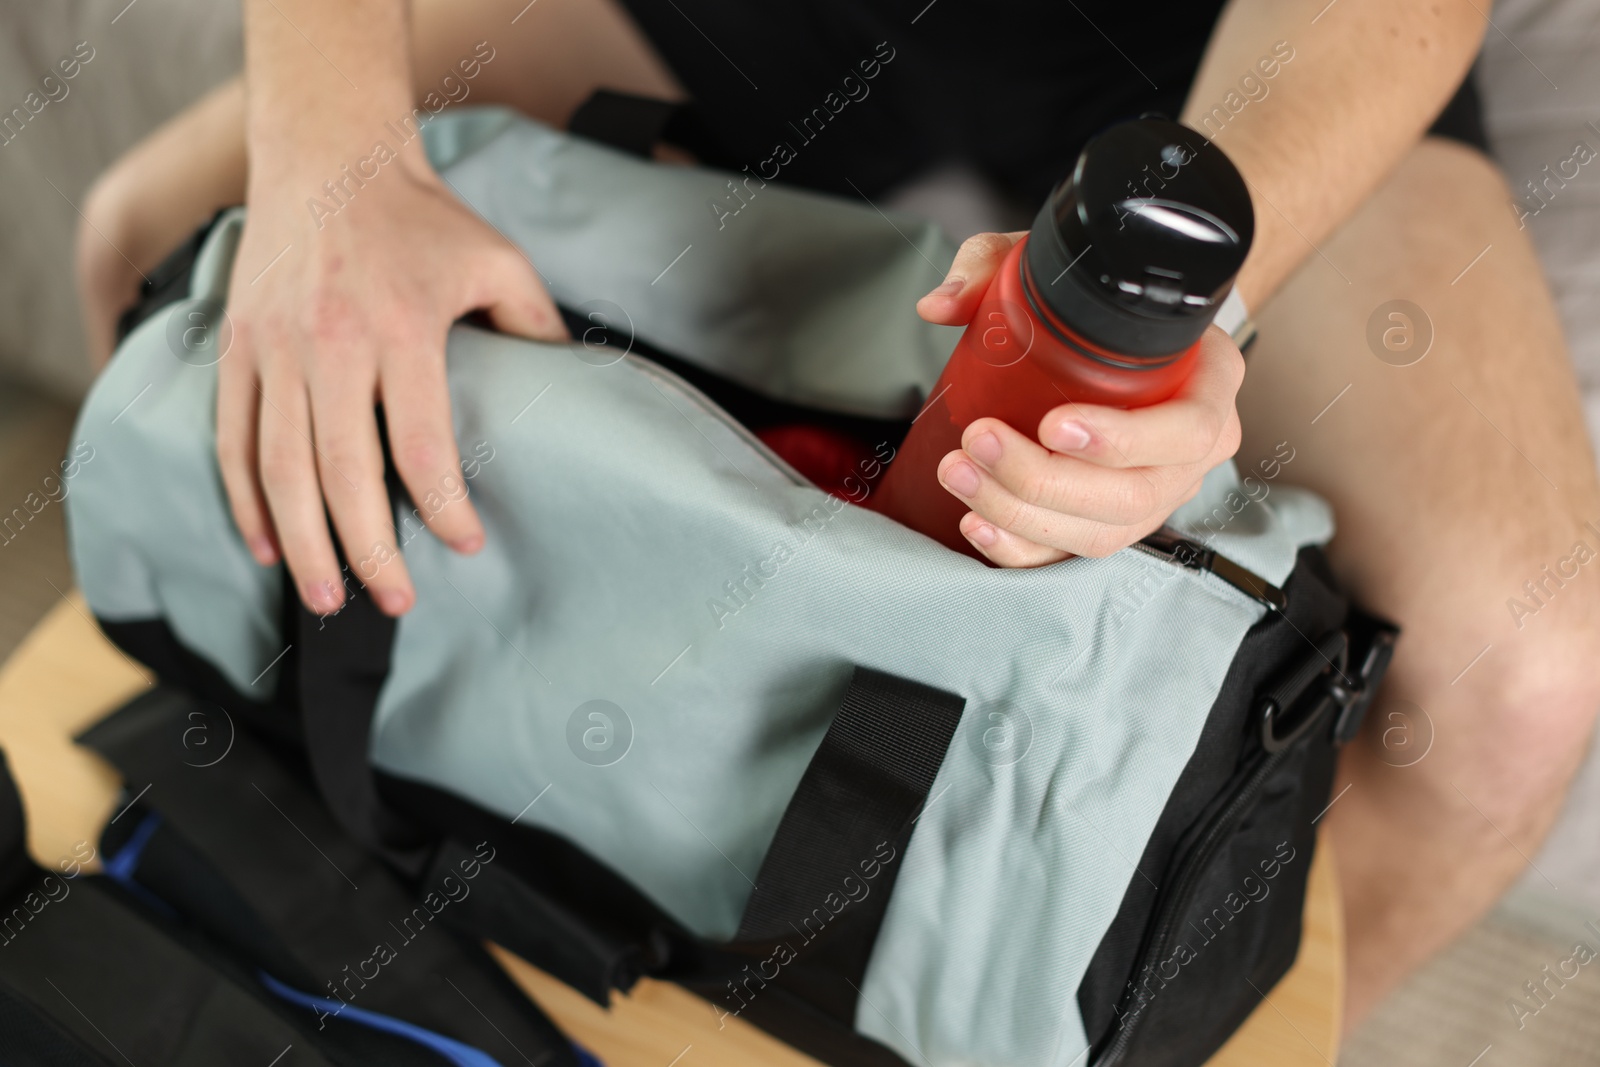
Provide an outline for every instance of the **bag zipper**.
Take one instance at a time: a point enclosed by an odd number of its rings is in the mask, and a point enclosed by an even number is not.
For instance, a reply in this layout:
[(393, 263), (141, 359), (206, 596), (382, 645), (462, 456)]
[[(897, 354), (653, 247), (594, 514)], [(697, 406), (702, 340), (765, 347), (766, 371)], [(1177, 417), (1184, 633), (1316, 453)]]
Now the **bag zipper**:
[[(628, 352), (621, 361), (649, 380), (670, 406), (676, 407), (662, 392), (659, 382), (675, 390), (703, 413), (721, 423), (743, 441), (756, 455), (793, 484), (813, 488), (819, 488), (792, 467), (744, 424), (689, 381), (667, 368), (644, 356)], [(737, 462), (723, 454), (724, 459), (740, 473)]]
[(1200, 573), (1212, 574), (1263, 605), (1270, 611), (1281, 612), (1287, 608), (1287, 598), (1284, 592), (1264, 579), (1208, 547), (1185, 537), (1170, 527), (1164, 526), (1130, 547), (1146, 554)]
[[(1253, 805), (1263, 785), (1290, 752), (1290, 746), (1259, 753), (1256, 766), (1248, 771), (1244, 782), (1212, 822), (1184, 862), (1183, 873), (1160, 908), (1148, 950), (1141, 954), (1145, 965), (1133, 976), (1133, 990), (1139, 989), (1149, 970), (1169, 954), (1177, 921), (1192, 901), (1196, 886), (1220, 844), (1228, 838), (1241, 815)], [(1288, 602), (1282, 590), (1206, 546), (1185, 537), (1172, 528), (1164, 526), (1131, 547), (1143, 553), (1197, 572), (1212, 574), (1274, 612), (1285, 612)], [(1144, 1012), (1122, 1028), (1092, 1067), (1113, 1067), (1122, 1062), (1144, 1019)], [(1131, 993), (1124, 995), (1124, 1004)]]
[[(1177, 919), (1192, 901), (1196, 886), (1220, 843), (1227, 839), (1238, 819), (1253, 803), (1265, 782), (1288, 755), (1289, 749), (1285, 748), (1267, 755), (1249, 775), (1244, 784), (1207, 828), (1203, 837), (1185, 861), (1183, 874), (1162, 908), (1149, 950), (1143, 955), (1145, 963), (1133, 978), (1133, 989), (1137, 991), (1150, 968), (1168, 956)], [(1124, 1026), (1092, 1067), (1113, 1067), (1122, 1062), (1145, 1017), (1142, 1011), (1130, 1024)]]

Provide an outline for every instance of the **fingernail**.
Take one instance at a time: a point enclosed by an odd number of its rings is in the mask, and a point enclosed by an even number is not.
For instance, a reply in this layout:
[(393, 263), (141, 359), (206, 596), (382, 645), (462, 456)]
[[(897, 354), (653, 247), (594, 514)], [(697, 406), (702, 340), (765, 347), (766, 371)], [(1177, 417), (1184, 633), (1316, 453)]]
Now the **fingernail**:
[(951, 276), (930, 292), (929, 296), (955, 296), (962, 290), (965, 284), (965, 278)]
[(1057, 425), (1053, 445), (1058, 451), (1075, 451), (1087, 447), (1091, 440), (1091, 434), (1083, 424), (1073, 419), (1064, 419)]
[(480, 532), (456, 539), (450, 543), (450, 547), (456, 552), (467, 555), (474, 554), (482, 548), (485, 542), (485, 536)]
[(988, 467), (993, 467), (1001, 457), (1003, 449), (1002, 443), (993, 432), (985, 432), (977, 437), (967, 446), (966, 451), (981, 463)]
[(998, 534), (996, 528), (987, 523), (980, 523), (973, 528), (967, 536), (975, 543), (982, 547), (987, 548), (994, 546), (998, 540)]
[(272, 544), (266, 537), (256, 537), (249, 540), (247, 547), (258, 564), (265, 566), (271, 565), (277, 561), (277, 556)]
[(960, 496), (970, 498), (976, 494), (981, 484), (977, 471), (967, 462), (957, 462), (946, 471), (943, 481), (945, 486)]
[(338, 609), (342, 600), (333, 582), (327, 580), (320, 582), (308, 583), (303, 587), (302, 596), (314, 612), (327, 613)]
[(375, 592), (375, 598), (381, 610), (386, 614), (392, 616), (397, 616), (405, 613), (409, 606), (410, 599), (404, 591), (397, 589), (383, 589)]

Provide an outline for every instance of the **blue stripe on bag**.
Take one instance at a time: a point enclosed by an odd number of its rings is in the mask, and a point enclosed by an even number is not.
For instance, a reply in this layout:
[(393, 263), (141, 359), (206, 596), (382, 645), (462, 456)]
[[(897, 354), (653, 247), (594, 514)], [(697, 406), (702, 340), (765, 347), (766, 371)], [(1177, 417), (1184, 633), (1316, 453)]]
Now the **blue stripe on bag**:
[[(501, 1067), (498, 1061), (478, 1049), (411, 1023), (349, 1005), (340, 1001), (303, 993), (284, 984), (263, 971), (258, 973), (258, 977), (270, 992), (291, 1003), (340, 1018), (347, 1018), (350, 1022), (402, 1037), (435, 1051), (456, 1067)], [(604, 1067), (602, 1061), (574, 1043), (574, 1050), (585, 1067)]]
[(136, 881), (134, 875), (142, 858), (143, 851), (163, 822), (158, 812), (150, 811), (144, 817), (124, 844), (113, 854), (104, 856), (102, 863), (102, 874), (151, 907), (165, 915), (174, 917), (178, 914), (168, 903)]

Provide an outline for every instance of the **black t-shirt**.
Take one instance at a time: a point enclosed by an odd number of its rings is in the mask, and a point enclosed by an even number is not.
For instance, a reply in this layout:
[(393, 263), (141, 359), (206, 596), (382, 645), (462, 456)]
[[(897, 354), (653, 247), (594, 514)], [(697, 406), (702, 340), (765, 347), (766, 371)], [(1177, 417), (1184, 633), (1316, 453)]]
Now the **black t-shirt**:
[(1069, 170), (1085, 140), (1107, 125), (1149, 111), (1178, 115), (1221, 7), (1220, 0), (1152, 5), (1078, 0), (1038, 3), (998, 0), (798, 0), (765, 6), (724, 0), (623, 0), (636, 20), (694, 100), (672, 132), (706, 163), (812, 188), (872, 197), (948, 158), (966, 161), (1031, 211)]

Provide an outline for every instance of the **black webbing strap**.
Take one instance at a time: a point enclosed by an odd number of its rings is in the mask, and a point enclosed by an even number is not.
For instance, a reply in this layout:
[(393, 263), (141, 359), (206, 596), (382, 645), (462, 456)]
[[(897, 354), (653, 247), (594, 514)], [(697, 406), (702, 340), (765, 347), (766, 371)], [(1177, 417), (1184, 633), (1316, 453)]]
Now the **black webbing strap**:
[[(440, 826), (401, 811), (385, 800), (369, 757), (372, 719), (390, 665), (396, 622), (379, 612), (365, 588), (355, 581), (346, 582), (346, 603), (338, 613), (321, 618), (304, 609), (288, 576), (284, 577), (285, 631), (294, 633), (293, 648), (283, 661), (283, 676), (293, 679), (307, 754), (316, 787), (344, 831), (410, 877), (422, 883), (468, 843), (450, 840), (459, 832), (459, 823)], [(605, 1004), (611, 988), (631, 985), (640, 948), (627, 940), (608, 936), (593, 924), (583, 924), (512, 871), (510, 862), (489, 868), (478, 893), (448, 914), (450, 924), (501, 944)], [(392, 500), (407, 499), (390, 463), (386, 480)]]
[(682, 106), (677, 103), (605, 89), (597, 89), (570, 117), (567, 128), (569, 133), (587, 138), (646, 159), (652, 158), (654, 146), (662, 140), (669, 123)]
[[(647, 965), (639, 942), (600, 927), (502, 865), (483, 867), (472, 895), (446, 918), (463, 929), (490, 939), (521, 958), (535, 964), (603, 1007), (609, 1007), (613, 990), (629, 991)], [(449, 873), (471, 854), (462, 842), (446, 839), (435, 857), (434, 870)], [(430, 871), (429, 880), (441, 876)]]
[[(833, 721), (798, 786), (775, 835), (742, 918), (736, 942), (760, 942), (793, 936), (820, 904), (847, 894), (846, 877), (860, 883), (864, 873), (897, 857), (928, 794), (961, 717), (964, 697), (858, 666)], [(886, 908), (888, 891), (864, 895), (857, 911)]]
[(430, 860), (431, 844), (414, 823), (393, 811), (379, 795), (369, 761), (372, 722), (380, 690), (389, 670), (396, 622), (378, 610), (367, 590), (356, 581), (346, 582), (344, 607), (334, 615), (318, 616), (305, 609), (286, 570), (283, 594), (292, 616), (294, 662), (292, 676), (296, 679), (303, 734), (316, 786), (346, 832), (410, 876), (420, 876)]
[(161, 688), (141, 696), (85, 733), (81, 740), (114, 763), (135, 792), (148, 783), (140, 802), (106, 834), (105, 852), (118, 855), (119, 841), (148, 812), (159, 813), (130, 878), (211, 937), (297, 991), (402, 1019), (480, 1049), (507, 1065), (533, 1057), (542, 1064), (577, 1066), (569, 1043), (474, 940), (460, 938), (445, 915), (470, 899), (497, 858), (493, 849), (452, 855), (449, 870), (437, 868), (411, 892), (372, 854), (340, 830), (317, 796), (248, 733), (237, 733), (226, 755), (205, 767), (189, 764), (183, 738), (195, 701), (179, 691)]

